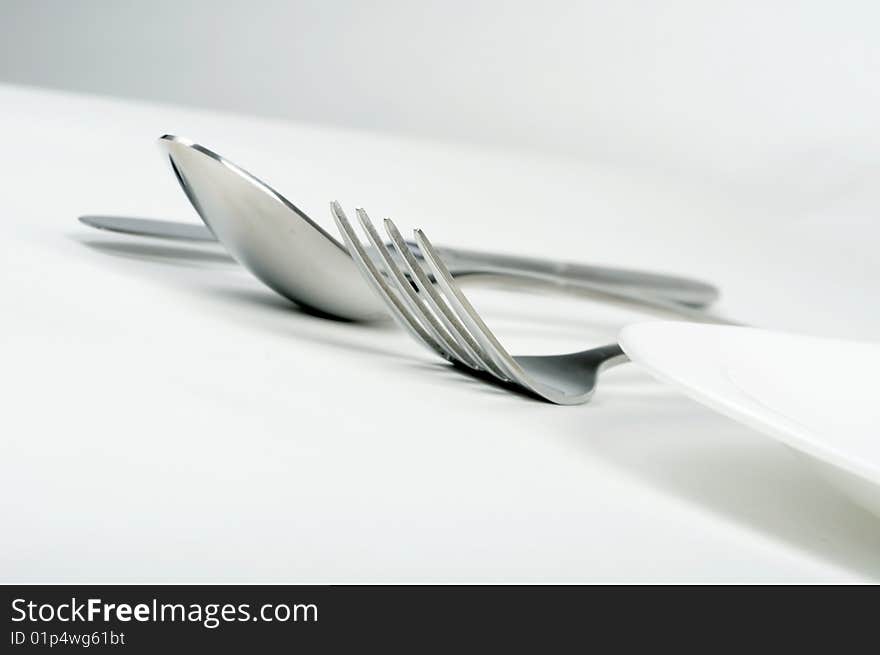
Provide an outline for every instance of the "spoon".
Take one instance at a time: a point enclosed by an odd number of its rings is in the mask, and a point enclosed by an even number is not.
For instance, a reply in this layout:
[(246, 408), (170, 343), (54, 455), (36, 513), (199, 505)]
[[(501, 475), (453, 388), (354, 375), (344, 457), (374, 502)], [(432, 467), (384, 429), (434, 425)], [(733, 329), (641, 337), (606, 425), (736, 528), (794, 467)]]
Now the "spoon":
[[(382, 304), (366, 290), (366, 285), (344, 246), (274, 189), (226, 159), (204, 147), (179, 137), (165, 134), (159, 141), (183, 190), (207, 227), (147, 219), (98, 216), (84, 216), (79, 219), (90, 226), (115, 231), (196, 241), (219, 240), (231, 255), (274, 291), (316, 312), (350, 320), (371, 320), (388, 316)], [(718, 298), (718, 290), (711, 285), (690, 279), (629, 270), (546, 261), (538, 259), (446, 248), (440, 248), (455, 278), (473, 281), (489, 279), (518, 286), (536, 285), (649, 308), (702, 321), (707, 317), (700, 309)]]
[(663, 322), (628, 325), (620, 334), (619, 343), (630, 359), (664, 382), (669, 383), (706, 406), (773, 437), (807, 457), (821, 475), (862, 506), (880, 516), (880, 408), (876, 396), (876, 376), (880, 366), (880, 344), (795, 335), (752, 328)]

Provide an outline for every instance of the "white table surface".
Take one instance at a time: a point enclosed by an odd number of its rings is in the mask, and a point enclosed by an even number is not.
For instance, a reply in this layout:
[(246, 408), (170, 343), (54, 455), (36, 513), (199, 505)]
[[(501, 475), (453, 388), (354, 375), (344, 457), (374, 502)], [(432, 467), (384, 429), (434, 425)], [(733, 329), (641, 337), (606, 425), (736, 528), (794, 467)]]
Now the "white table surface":
[[(790, 194), (797, 184), (769, 184), (748, 196), (615, 166), (358, 132), (7, 86), (0, 88), (0, 115), (4, 129), (0, 234), (0, 393), (0, 580), (7, 582), (848, 582), (880, 579), (880, 523), (814, 476), (808, 465), (782, 446), (694, 403), (630, 365), (607, 372), (591, 405), (564, 409), (511, 395), (460, 376), (391, 325), (370, 327), (316, 319), (269, 292), (213, 246), (195, 247), (97, 232), (75, 222), (79, 214), (100, 213), (198, 221), (153, 143), (163, 132), (182, 134), (216, 150), (268, 181), (330, 229), (328, 200), (394, 217), (401, 227), (423, 227), (435, 242), (669, 271), (707, 278), (722, 286), (724, 313), (764, 327), (870, 339), (880, 330), (877, 199), (860, 168), (837, 174), (835, 188), (808, 203)], [(569, 299), (474, 289), (472, 297), (513, 352), (560, 352), (610, 342), (622, 324), (648, 316)], [(799, 176), (795, 159), (787, 182)]]

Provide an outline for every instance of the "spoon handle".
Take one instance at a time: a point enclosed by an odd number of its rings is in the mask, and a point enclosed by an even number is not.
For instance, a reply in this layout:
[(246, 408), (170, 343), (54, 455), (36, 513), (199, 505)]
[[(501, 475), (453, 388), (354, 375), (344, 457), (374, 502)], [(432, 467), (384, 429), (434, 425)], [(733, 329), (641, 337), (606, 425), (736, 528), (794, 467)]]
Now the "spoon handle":
[(720, 293), (716, 286), (696, 279), (631, 269), (581, 264), (544, 259), (479, 251), (438, 247), (438, 251), (455, 277), (463, 277), (467, 275), (491, 275), (511, 278), (511, 282), (532, 280), (563, 289), (575, 290), (579, 287), (599, 289), (624, 293), (634, 296), (645, 296), (693, 308), (706, 308), (718, 300)]
[[(719, 298), (719, 290), (714, 286), (698, 280), (643, 271), (571, 263), (470, 250), (442, 247), (437, 249), (455, 277), (487, 275), (508, 278), (513, 282), (536, 281), (569, 290), (604, 291), (614, 295), (618, 292), (631, 296), (641, 296), (640, 304), (652, 304), (651, 299), (657, 299), (661, 304), (672, 303), (672, 309), (702, 308), (710, 305)], [(79, 216), (82, 223), (98, 229), (133, 235), (196, 242), (217, 242), (216, 238), (207, 226), (201, 224), (176, 222), (153, 219), (98, 215)], [(410, 244), (414, 252), (418, 253), (417, 244)]]

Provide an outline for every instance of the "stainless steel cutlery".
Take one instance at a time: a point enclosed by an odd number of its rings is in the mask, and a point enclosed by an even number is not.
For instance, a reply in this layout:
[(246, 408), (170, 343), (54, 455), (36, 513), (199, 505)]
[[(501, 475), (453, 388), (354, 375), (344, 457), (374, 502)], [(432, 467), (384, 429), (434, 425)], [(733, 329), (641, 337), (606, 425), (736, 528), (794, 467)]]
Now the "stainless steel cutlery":
[(404, 266), (384, 243), (363, 208), (355, 211), (372, 247), (380, 253), (379, 262), (370, 257), (339, 204), (334, 201), (331, 211), (352, 256), (365, 277), (401, 326), (431, 350), (453, 363), (478, 373), (485, 374), (556, 404), (570, 405), (588, 402), (594, 391), (600, 371), (628, 360), (621, 348), (615, 344), (564, 355), (548, 356), (513, 356), (503, 347), (459, 288), (439, 254), (422, 230), (415, 230), (414, 237), (437, 284), (438, 290), (422, 269), (409, 246), (391, 220), (385, 218), (384, 227)]
[(364, 210), (356, 210), (369, 242), (363, 246), (338, 203), (331, 204), (331, 212), (346, 245), (341, 244), (277, 191), (249, 173), (201, 145), (167, 134), (158, 141), (188, 199), (204, 222), (204, 226), (145, 219), (105, 216), (83, 216), (79, 220), (93, 227), (132, 234), (198, 242), (218, 241), (243, 265), (274, 291), (318, 313), (353, 320), (370, 320), (391, 315), (420, 342), (458, 366), (558, 404), (585, 403), (593, 394), (599, 372), (628, 359), (616, 343), (562, 356), (512, 356), (504, 348), (461, 291), (460, 282), (480, 280), (488, 276), (516, 284), (540, 282), (548, 287), (636, 305), (703, 322), (727, 322), (704, 309), (718, 297), (717, 289), (705, 283), (684, 278), (621, 269), (571, 264), (484, 252), (435, 247), (421, 230), (415, 230), (415, 241), (406, 241), (390, 220), (384, 222), (389, 242), (380, 237)]
[(355, 211), (370, 246), (380, 257), (371, 257), (339, 204), (333, 201), (331, 211), (352, 256), (366, 279), (400, 325), (421, 343), (450, 362), (481, 375), (488, 375), (501, 382), (554, 403), (564, 405), (580, 404), (588, 401), (594, 392), (599, 372), (628, 360), (620, 345), (613, 344), (561, 355), (516, 356), (510, 355), (468, 300), (451, 274), (441, 255), (422, 230), (414, 230), (415, 242), (433, 278), (429, 279), (414, 255), (412, 246), (404, 239), (392, 220), (386, 218), (382, 224), (392, 245), (386, 245), (365, 211), (359, 208)]
[[(159, 142), (185, 194), (208, 227), (144, 219), (98, 216), (83, 216), (80, 221), (97, 228), (143, 235), (197, 241), (219, 240), (230, 254), (270, 288), (293, 301), (318, 312), (350, 320), (371, 320), (387, 316), (383, 304), (367, 291), (365, 283), (344, 246), (296, 206), (270, 186), (209, 149), (179, 137), (165, 135)], [(623, 269), (583, 265), (475, 251), (437, 247), (452, 276), (461, 282), (477, 282), (490, 278), (516, 284), (542, 285), (546, 288), (640, 306), (657, 312), (703, 321), (714, 319), (703, 309), (717, 299), (718, 291), (713, 285), (685, 278)], [(425, 265), (419, 249), (412, 247), (413, 256)], [(380, 254), (371, 247), (368, 255), (374, 258)]]

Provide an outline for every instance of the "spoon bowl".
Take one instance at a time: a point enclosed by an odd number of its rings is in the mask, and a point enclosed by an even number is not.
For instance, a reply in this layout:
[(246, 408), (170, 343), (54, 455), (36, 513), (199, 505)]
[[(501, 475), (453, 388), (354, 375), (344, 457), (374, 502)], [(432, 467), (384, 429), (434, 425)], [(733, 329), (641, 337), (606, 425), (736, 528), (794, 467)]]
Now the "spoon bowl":
[(251, 174), (202, 146), (176, 136), (165, 135), (159, 141), (183, 190), (202, 219), (231, 255), (271, 289), (311, 311), (354, 320), (373, 320), (383, 318), (386, 314), (380, 302), (371, 296), (344, 246), (285, 198)]

